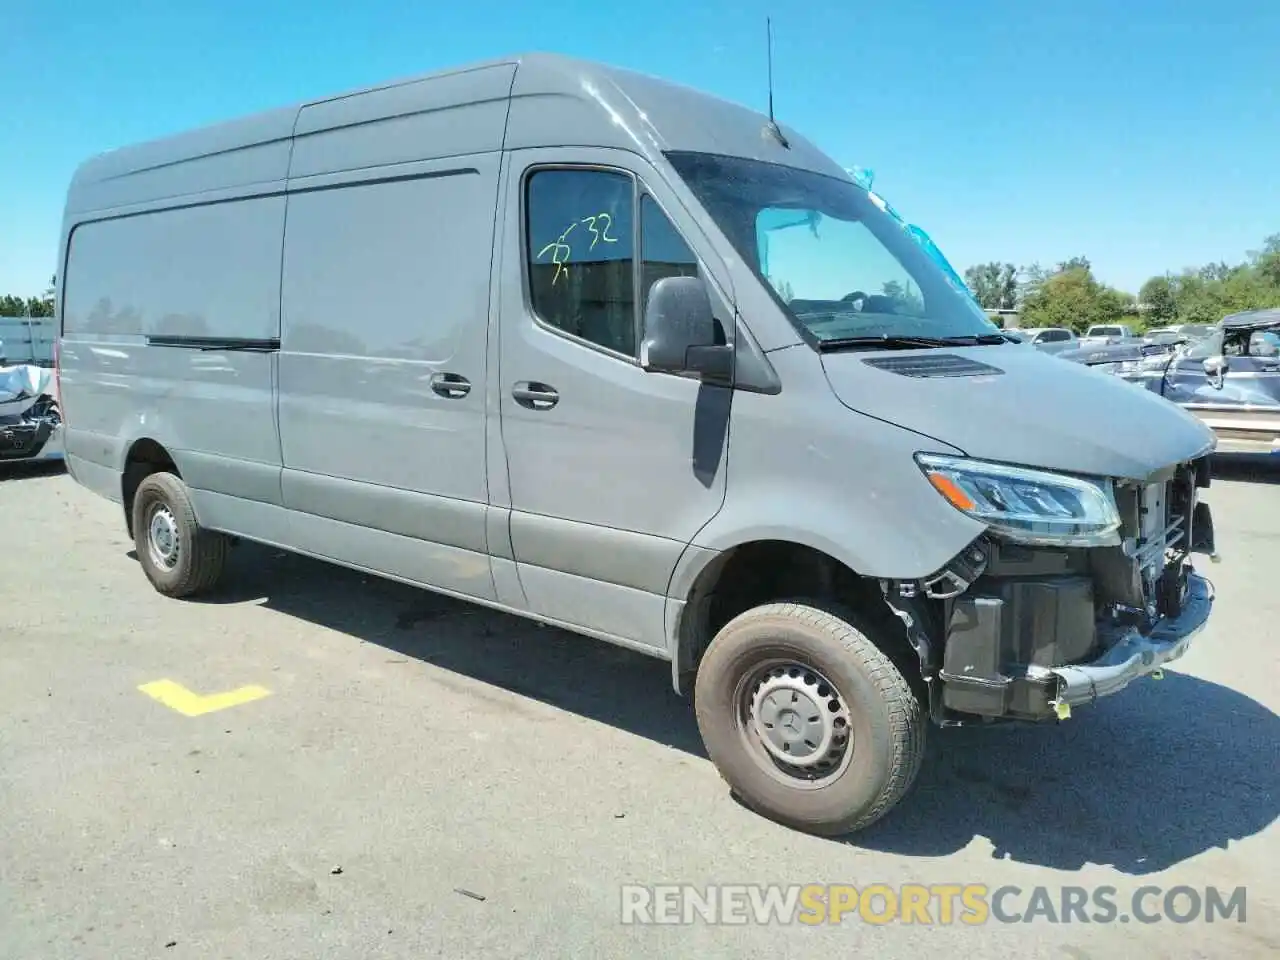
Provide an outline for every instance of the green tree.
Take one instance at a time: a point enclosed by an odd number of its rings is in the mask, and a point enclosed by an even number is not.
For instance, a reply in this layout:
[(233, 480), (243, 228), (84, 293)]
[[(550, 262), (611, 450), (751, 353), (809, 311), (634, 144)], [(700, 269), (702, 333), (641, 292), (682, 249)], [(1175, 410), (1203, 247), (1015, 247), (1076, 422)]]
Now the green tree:
[(1025, 304), (1041, 287), (1051, 274), (1051, 271), (1047, 270), (1038, 263), (1033, 263), (1021, 267), (1018, 271), (1018, 304)]
[(888, 281), (883, 285), (882, 293), (896, 302), (902, 312), (909, 315), (924, 316), (924, 306), (923, 299), (911, 283), (904, 284), (898, 281)]
[(9, 294), (0, 296), (0, 316), (17, 317), (27, 316), (38, 317), (50, 317), (54, 315), (56, 275), (51, 280), (49, 286), (40, 297), (33, 297), (23, 298)]
[(50, 317), (54, 315), (53, 298), (38, 298), (32, 297), (27, 300), (26, 307), (28, 314), (33, 317)]
[(1149, 279), (1140, 289), (1139, 300), (1146, 308), (1149, 321), (1154, 324), (1165, 325), (1173, 323), (1177, 314), (1177, 303), (1169, 276), (1157, 276)]
[(964, 281), (984, 309), (1014, 309), (1019, 301), (1018, 272), (1012, 263), (989, 262), (972, 266), (965, 270)]
[(1233, 266), (1221, 262), (1187, 269), (1169, 278), (1169, 288), (1175, 307), (1175, 320), (1185, 323), (1215, 323), (1227, 314), (1246, 310), (1280, 306), (1280, 233), (1267, 237), (1261, 250), (1251, 251), (1245, 261)]
[(1262, 250), (1251, 253), (1252, 266), (1272, 288), (1280, 290), (1280, 232), (1266, 238)]
[(1086, 258), (1077, 257), (1059, 264), (1057, 270), (1040, 280), (1024, 301), (1022, 315), (1024, 325), (1069, 327), (1081, 333), (1091, 325), (1117, 322), (1136, 309), (1133, 296), (1103, 284), (1096, 279)]
[(1064, 273), (1075, 270), (1082, 270), (1091, 273), (1092, 271), (1091, 263), (1086, 257), (1078, 256), (1059, 263), (1055, 272), (1058, 273)]

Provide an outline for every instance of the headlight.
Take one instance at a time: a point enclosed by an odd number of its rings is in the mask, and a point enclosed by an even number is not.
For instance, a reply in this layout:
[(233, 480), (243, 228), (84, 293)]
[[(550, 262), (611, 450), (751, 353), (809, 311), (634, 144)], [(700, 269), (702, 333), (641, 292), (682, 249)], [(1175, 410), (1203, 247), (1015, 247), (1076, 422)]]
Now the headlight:
[(1026, 544), (1074, 546), (1107, 546), (1119, 544), (1120, 519), (1109, 482), (963, 458), (918, 453), (916, 459), (932, 485), (958, 510), (989, 526), (992, 533)]

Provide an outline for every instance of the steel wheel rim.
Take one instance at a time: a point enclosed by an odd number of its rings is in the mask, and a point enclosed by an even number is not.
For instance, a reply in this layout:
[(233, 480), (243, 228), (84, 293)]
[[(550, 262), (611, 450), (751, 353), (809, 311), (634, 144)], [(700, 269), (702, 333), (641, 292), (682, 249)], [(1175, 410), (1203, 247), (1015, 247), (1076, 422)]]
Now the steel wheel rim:
[(178, 563), (181, 553), (181, 544), (176, 517), (166, 504), (161, 503), (153, 507), (149, 513), (147, 527), (147, 543), (149, 555), (156, 566), (166, 570), (172, 570)]
[(838, 687), (816, 668), (796, 661), (776, 659), (763, 663), (746, 673), (737, 687), (736, 714), (739, 729), (754, 757), (770, 774), (796, 788), (813, 789), (829, 783), (846, 771), (854, 753), (853, 725), (849, 704)]

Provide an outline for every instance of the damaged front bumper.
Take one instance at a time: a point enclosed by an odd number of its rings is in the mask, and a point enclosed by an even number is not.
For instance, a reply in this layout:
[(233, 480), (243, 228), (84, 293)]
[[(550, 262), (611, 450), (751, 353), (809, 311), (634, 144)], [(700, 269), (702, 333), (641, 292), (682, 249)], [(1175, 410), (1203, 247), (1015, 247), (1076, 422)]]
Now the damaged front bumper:
[(1044, 668), (1028, 668), (1029, 677), (1047, 682), (1054, 694), (1044, 705), (1060, 718), (1068, 717), (1072, 706), (1089, 703), (1118, 692), (1134, 680), (1157, 673), (1166, 664), (1184, 655), (1194, 639), (1207, 624), (1214, 602), (1214, 591), (1211, 583), (1201, 575), (1189, 574), (1182, 615), (1160, 622), (1146, 637), (1132, 627), (1120, 634), (1102, 656), (1086, 664)]
[(1190, 559), (1196, 553), (1217, 560), (1210, 505), (1199, 500), (1198, 490), (1210, 484), (1206, 459), (1176, 466), (1145, 483), (1130, 483), (1117, 491), (1117, 509), (1122, 519), (1119, 544), (1079, 548), (1021, 544), (995, 536), (981, 536), (938, 573), (918, 581), (883, 581), (885, 600), (904, 623), (928, 684), (931, 716), (939, 724), (952, 725), (981, 720), (1047, 720), (1068, 718), (1072, 708), (1119, 692), (1136, 679), (1158, 673), (1162, 666), (1183, 656), (1212, 613), (1215, 591), (1208, 580), (1195, 572)]
[(1212, 584), (1204, 577), (1188, 571), (1177, 614), (1163, 617), (1144, 632), (1135, 625), (1112, 621), (1085, 624), (1093, 616), (1093, 599), (1088, 584), (1079, 577), (1037, 578), (1005, 585), (1004, 595), (961, 598), (953, 603), (938, 670), (933, 674), (933, 716), (940, 722), (964, 722), (956, 718), (975, 717), (1027, 720), (1067, 719), (1073, 706), (1088, 704), (1121, 691), (1133, 681), (1156, 673), (1165, 665), (1183, 656), (1210, 619), (1214, 598)]

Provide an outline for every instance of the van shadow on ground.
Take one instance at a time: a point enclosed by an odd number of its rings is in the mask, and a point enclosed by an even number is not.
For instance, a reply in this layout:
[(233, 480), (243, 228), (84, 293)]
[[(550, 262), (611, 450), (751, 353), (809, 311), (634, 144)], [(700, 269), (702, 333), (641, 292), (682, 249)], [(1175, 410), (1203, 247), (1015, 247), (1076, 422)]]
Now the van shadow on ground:
[(1212, 464), (1212, 475), (1214, 480), (1234, 481), (1267, 484), (1280, 484), (1280, 455), (1252, 455), (1222, 454), (1214, 456)]
[(44, 461), (0, 461), (0, 483), (52, 477), (65, 473), (66, 469), (64, 461), (60, 460), (48, 460)]
[[(1280, 770), (1274, 762), (1280, 719), (1263, 705), (1224, 686), (1170, 671), (1162, 681), (1142, 681), (1058, 726), (933, 730), (924, 767), (914, 792), (881, 823), (840, 843), (907, 856), (935, 857), (955, 853), (980, 836), (994, 845), (993, 856), (1070, 871), (1095, 862), (1134, 875), (1152, 873), (1266, 829), (1280, 813)], [(705, 759), (690, 702), (673, 694), (667, 663), (500, 613), (257, 545), (245, 544), (235, 550), (225, 586), (209, 602), (235, 602), (265, 597), (267, 607), (649, 739)]]

